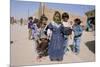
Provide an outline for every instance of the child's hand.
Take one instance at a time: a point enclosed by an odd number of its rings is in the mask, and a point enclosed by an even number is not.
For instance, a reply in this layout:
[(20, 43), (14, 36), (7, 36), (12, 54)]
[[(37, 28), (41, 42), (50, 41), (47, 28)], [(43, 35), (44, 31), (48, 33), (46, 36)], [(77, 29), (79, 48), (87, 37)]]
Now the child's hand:
[(47, 35), (49, 39), (51, 39), (52, 33), (52, 32), (49, 28), (47, 31)]

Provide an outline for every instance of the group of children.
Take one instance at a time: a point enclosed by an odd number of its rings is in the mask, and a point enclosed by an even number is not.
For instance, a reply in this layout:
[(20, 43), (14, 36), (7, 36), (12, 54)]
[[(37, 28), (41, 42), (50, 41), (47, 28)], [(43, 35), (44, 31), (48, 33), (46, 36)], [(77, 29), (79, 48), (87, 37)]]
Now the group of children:
[(33, 39), (35, 40), (37, 44), (37, 49), (36, 47), (38, 55), (38, 59), (42, 58), (44, 56), (49, 56), (50, 60), (53, 61), (62, 61), (63, 59), (64, 53), (65, 55), (65, 50), (67, 49), (69, 37), (70, 39), (72, 36), (72, 32), (74, 33), (73, 40), (73, 51), (75, 54), (79, 54), (80, 48), (80, 43), (82, 34), (82, 30), (83, 31), (81, 26), (80, 23), (81, 25), (81, 20), (78, 18), (77, 17), (74, 21), (74, 23), (73, 25), (71, 20), (71, 22), (67, 21), (69, 20), (69, 16), (68, 13), (65, 12), (61, 15), (59, 11), (55, 11), (53, 18), (53, 22), (52, 20), (49, 24), (47, 24), (48, 20), (48, 18), (44, 15), (41, 16), (39, 20), (37, 18), (37, 22), (35, 18), (34, 22), (32, 17), (29, 17), (28, 30), (29, 28), (29, 39)]

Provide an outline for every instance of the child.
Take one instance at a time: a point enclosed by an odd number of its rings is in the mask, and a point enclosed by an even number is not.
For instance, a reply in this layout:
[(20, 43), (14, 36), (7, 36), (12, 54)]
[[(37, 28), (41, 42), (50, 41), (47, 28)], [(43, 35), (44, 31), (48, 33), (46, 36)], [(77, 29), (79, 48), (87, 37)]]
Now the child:
[(68, 22), (69, 18), (69, 17), (68, 13), (64, 12), (62, 15), (62, 20), (63, 22), (62, 23), (64, 27), (64, 29), (66, 29), (68, 30), (64, 33), (66, 33), (65, 38), (66, 36), (65, 40), (64, 44), (65, 42), (65, 52), (68, 50), (68, 48), (67, 50), (69, 36), (71, 35), (72, 29), (71, 30), (72, 27), (70, 23)]
[(64, 37), (62, 32), (63, 28), (63, 25), (61, 23), (61, 14), (57, 11), (56, 10), (53, 17), (53, 21), (47, 25), (46, 29), (46, 33), (49, 28), (51, 32), (52, 30), (52, 33), (50, 41), (48, 44), (48, 54), (51, 61), (62, 61), (63, 60), (64, 52)]
[(30, 41), (32, 37), (32, 29), (33, 21), (33, 17), (29, 17), (28, 20), (28, 25), (29, 33), (29, 37), (28, 37)]
[(32, 39), (33, 39), (37, 40), (38, 36), (37, 38), (38, 32), (38, 28), (37, 24), (39, 21), (39, 20), (35, 18), (32, 25)]
[(38, 37), (39, 37), (37, 41), (37, 49), (36, 47), (38, 54), (38, 59), (42, 58), (43, 57), (49, 55), (47, 54), (48, 48), (48, 43), (49, 41), (47, 37), (44, 32), (45, 32), (45, 28), (47, 23), (48, 18), (47, 17), (43, 15), (43, 17), (42, 15), (40, 19), (41, 23), (40, 21), (41, 24)]
[(77, 17), (74, 21), (75, 24), (73, 26), (74, 38), (73, 51), (76, 55), (79, 54), (80, 50), (80, 43), (82, 34), (82, 30), (83, 31), (81, 26), (80, 23), (81, 25), (81, 20), (78, 18)]

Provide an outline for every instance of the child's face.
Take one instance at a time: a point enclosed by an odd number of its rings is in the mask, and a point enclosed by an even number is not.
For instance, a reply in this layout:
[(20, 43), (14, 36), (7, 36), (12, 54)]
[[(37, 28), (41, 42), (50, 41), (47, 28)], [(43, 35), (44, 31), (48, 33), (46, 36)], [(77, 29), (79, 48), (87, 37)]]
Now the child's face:
[(45, 28), (46, 24), (44, 23), (40, 26), (43, 28)]
[(47, 20), (43, 19), (42, 22), (44, 24), (48, 23), (47, 22)]
[(32, 21), (32, 19), (29, 19), (29, 21)]
[(74, 22), (74, 25), (78, 25), (77, 22)]
[(68, 21), (68, 18), (66, 17), (62, 20), (66, 22)]
[(46, 26), (47, 20), (43, 19), (42, 22), (42, 28), (44, 28)]
[(54, 18), (56, 19), (54, 20), (56, 23), (60, 23), (60, 18), (59, 14), (56, 14)]
[(47, 22), (45, 19), (43, 20), (42, 21), (42, 28), (44, 28), (46, 26)]
[(59, 20), (59, 14), (56, 14), (55, 16), (55, 20)]

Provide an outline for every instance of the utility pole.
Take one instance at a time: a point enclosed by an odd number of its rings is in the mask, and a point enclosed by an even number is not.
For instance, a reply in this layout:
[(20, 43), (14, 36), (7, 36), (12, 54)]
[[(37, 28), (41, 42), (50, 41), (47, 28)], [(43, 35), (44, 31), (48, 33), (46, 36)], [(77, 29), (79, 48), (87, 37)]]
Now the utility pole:
[(39, 15), (39, 19), (41, 15), (44, 15), (45, 11), (45, 3), (41, 2), (40, 1), (39, 11), (38, 15), (39, 13), (38, 17)]
[(28, 9), (28, 18), (29, 16), (29, 7)]

